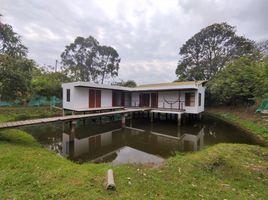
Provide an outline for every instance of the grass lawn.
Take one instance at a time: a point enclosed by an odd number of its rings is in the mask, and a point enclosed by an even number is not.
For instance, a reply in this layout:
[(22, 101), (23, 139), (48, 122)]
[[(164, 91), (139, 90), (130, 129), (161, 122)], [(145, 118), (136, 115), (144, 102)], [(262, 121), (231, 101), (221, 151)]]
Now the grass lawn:
[(13, 121), (31, 119), (38, 118), (51, 117), (55, 116), (59, 116), (63, 113), (59, 110), (53, 109), (51, 111), (49, 107), (1, 107), (0, 110), (0, 123), (2, 122)]
[[(179, 154), (167, 160), (162, 166), (158, 167), (124, 165), (112, 167), (107, 164), (91, 164), (89, 163), (80, 165), (64, 159), (40, 146), (31, 136), (24, 132), (14, 129), (0, 131), (0, 199), (95, 199), (267, 199), (268, 193), (268, 148), (251, 145), (237, 144), (222, 144), (216, 145), (195, 153)], [(114, 171), (117, 188), (117, 192), (107, 192), (104, 188), (103, 183), (105, 179), (106, 171), (110, 166)]]
[(268, 124), (266, 120), (266, 117), (268, 118), (268, 116), (266, 116), (260, 114), (249, 114), (240, 111), (224, 109), (207, 109), (207, 113), (214, 116), (233, 124), (245, 129), (263, 141), (265, 141), (267, 145), (268, 143)]

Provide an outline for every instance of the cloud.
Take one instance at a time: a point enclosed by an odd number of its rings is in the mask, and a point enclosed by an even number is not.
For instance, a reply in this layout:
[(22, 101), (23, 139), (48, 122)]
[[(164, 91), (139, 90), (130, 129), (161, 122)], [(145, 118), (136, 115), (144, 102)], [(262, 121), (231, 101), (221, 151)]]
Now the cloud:
[(60, 60), (60, 55), (64, 48), (78, 36), (82, 36), (86, 37), (90, 35), (94, 37), (103, 45), (109, 45), (115, 47), (121, 58), (119, 77), (124, 80), (133, 79), (140, 83), (160, 82), (171, 81), (175, 79), (175, 70), (179, 57), (178, 52), (183, 43), (202, 28), (216, 22), (221, 22), (225, 21), (236, 26), (239, 34), (249, 37), (250, 39), (259, 40), (267, 39), (268, 31), (268, 2), (265, 0), (228, 0), (224, 1), (216, 0), (116, 0), (93, 0), (89, 1), (79, 0), (75, 1), (67, 0), (48, 0), (44, 1), (30, 0), (25, 1), (15, 0), (11, 1), (7, 0), (0, 0), (0, 12), (5, 16), (1, 19), (7, 23), (11, 24), (14, 28), (22, 37), (23, 42), (29, 49), (29, 56), (41, 65), (47, 64), (54, 65), (56, 59)]

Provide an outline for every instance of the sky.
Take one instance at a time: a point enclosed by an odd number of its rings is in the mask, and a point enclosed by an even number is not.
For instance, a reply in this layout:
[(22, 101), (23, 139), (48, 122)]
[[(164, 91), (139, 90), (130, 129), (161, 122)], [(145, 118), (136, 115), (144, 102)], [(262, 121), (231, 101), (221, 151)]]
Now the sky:
[(29, 52), (28, 56), (36, 61), (39, 66), (50, 65), (54, 66), (57, 59), (60, 63), (60, 55), (64, 50), (66, 45), (70, 44), (78, 36), (87, 37), (91, 35), (98, 40), (101, 45), (111, 46), (116, 49), (120, 56), (121, 60), (118, 80), (135, 80), (138, 84), (167, 82), (176, 80), (175, 70), (179, 59), (179, 49), (188, 39), (205, 27), (214, 23), (226, 22), (236, 27), (238, 35), (242, 35), (250, 39), (257, 41), (268, 39), (268, 0), (0, 0), (0, 13), (4, 16), (0, 19), (5, 23), (12, 25), (15, 31), (21, 36), (23, 44), (28, 47)]

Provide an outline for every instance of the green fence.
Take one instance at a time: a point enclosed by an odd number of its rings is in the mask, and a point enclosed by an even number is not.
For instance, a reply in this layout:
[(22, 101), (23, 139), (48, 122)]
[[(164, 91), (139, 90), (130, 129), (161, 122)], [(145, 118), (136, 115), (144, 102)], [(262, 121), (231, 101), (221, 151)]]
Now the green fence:
[[(50, 97), (40, 96), (36, 96), (34, 97), (33, 97), (28, 101), (27, 106), (31, 107), (48, 106), (57, 106), (61, 105), (62, 101), (61, 99), (55, 96)], [(7, 107), (14, 106), (18, 106), (24, 104), (21, 101), (17, 100), (15, 101), (0, 101), (0, 107)]]
[(268, 98), (266, 99), (264, 99), (260, 106), (256, 111), (257, 112), (261, 112), (265, 110), (268, 110)]

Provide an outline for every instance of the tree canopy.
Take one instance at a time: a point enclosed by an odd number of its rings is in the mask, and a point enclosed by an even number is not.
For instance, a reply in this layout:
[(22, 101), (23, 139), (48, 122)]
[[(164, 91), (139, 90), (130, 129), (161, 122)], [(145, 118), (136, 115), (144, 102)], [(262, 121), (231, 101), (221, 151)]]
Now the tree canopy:
[(15, 58), (5, 54), (0, 54), (0, 89), (1, 99), (7, 100), (12, 99), (21, 98), (23, 99), (27, 98), (28, 92), (29, 91), (31, 87), (32, 71), (35, 66), (34, 62), (33, 61), (23, 57), (19, 58)]
[(5, 24), (0, 21), (0, 54), (2, 54), (4, 53), (9, 55), (13, 57), (17, 56), (22, 57), (22, 56), (26, 56), (27, 54), (28, 49), (21, 43), (21, 39), (19, 35), (13, 31), (13, 27), (8, 24)]
[(21, 42), (20, 36), (14, 32), (12, 26), (7, 24), (3, 24), (0, 20), (0, 95), (1, 99), (6, 100), (13, 100), (19, 98), (23, 99), (27, 98), (28, 92), (30, 90), (31, 86), (32, 71), (35, 66), (34, 62), (26, 57), (27, 53), (27, 49)]
[(61, 55), (62, 61), (61, 63), (73, 80), (80, 81), (88, 81), (99, 82), (99, 77), (102, 84), (105, 78), (111, 77), (118, 76), (118, 73), (120, 60), (119, 56), (117, 52), (114, 48), (106, 46), (101, 46), (97, 40), (91, 36), (86, 38), (82, 37), (77, 37), (74, 42), (69, 45), (67, 45), (64, 51)]
[(230, 64), (215, 76), (208, 84), (208, 90), (211, 95), (213, 99), (214, 103), (219, 104), (235, 105), (242, 104), (251, 104), (255, 102), (256, 98), (264, 96), (268, 91), (268, 83), (267, 79), (268, 75), (268, 58), (266, 58), (262, 61), (257, 61), (249, 57), (241, 57)]
[(65, 75), (64, 73), (58, 72), (52, 72), (43, 70), (39, 70), (39, 71), (35, 73), (35, 75), (32, 80), (32, 94), (36, 96), (46, 96), (48, 97), (55, 96), (59, 98), (61, 98), (61, 90), (62, 92), (61, 84), (65, 82), (70, 82), (70, 78)]
[(258, 50), (254, 42), (242, 36), (236, 35), (235, 27), (231, 26), (226, 23), (217, 23), (209, 26), (203, 29), (188, 40), (180, 49), (179, 53), (181, 57), (178, 63), (176, 74), (180, 80), (209, 80), (234, 59), (243, 56), (249, 55), (253, 56), (258, 54)]
[(116, 85), (120, 86), (129, 87), (133, 88), (137, 86), (136, 82), (133, 80), (129, 80), (125, 81), (121, 80), (121, 81), (113, 83), (112, 85)]

